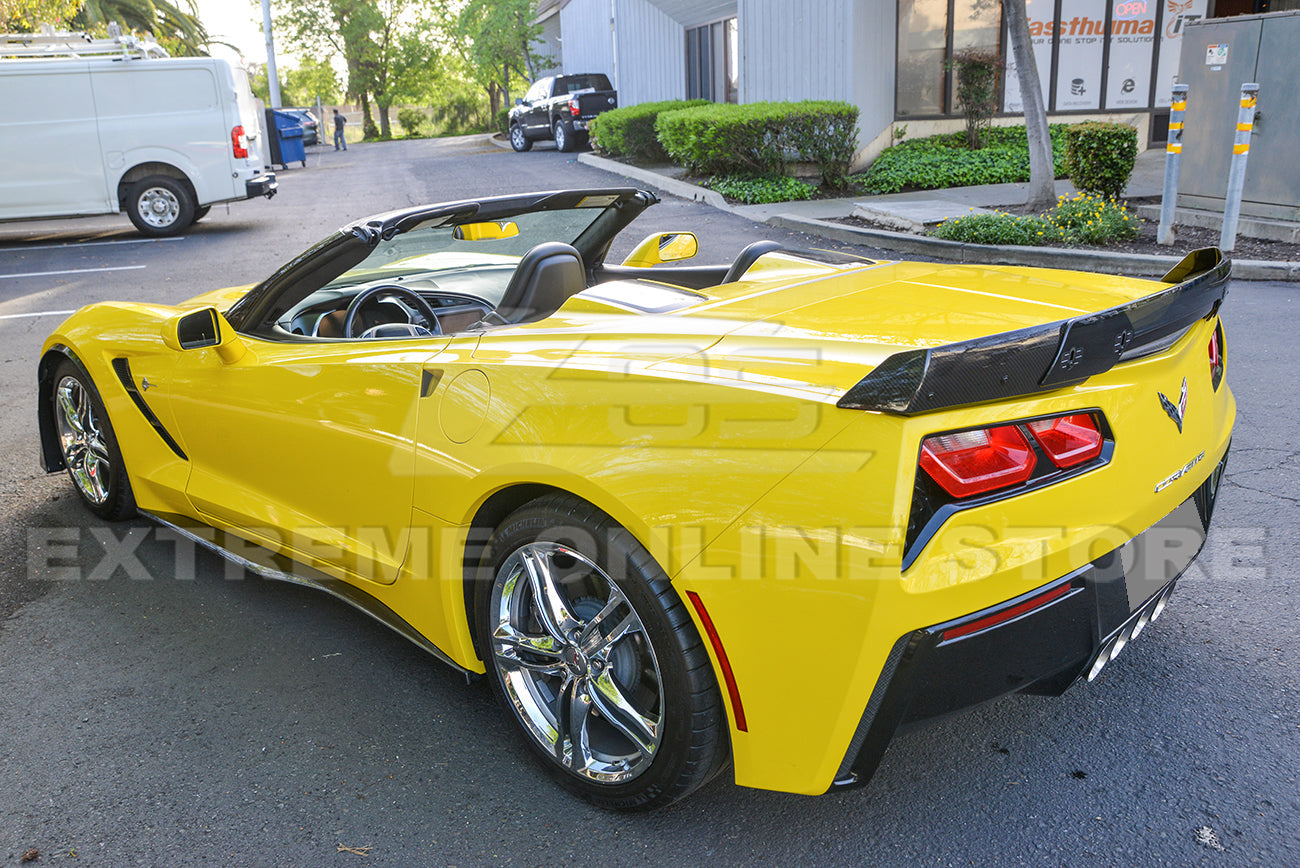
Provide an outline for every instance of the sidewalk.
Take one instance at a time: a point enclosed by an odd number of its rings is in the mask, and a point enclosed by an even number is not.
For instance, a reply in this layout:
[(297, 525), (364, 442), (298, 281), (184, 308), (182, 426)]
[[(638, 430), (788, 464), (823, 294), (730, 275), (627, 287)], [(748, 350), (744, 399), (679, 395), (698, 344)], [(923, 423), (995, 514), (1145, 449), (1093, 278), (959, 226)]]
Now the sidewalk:
[[(1122, 254), (1095, 250), (966, 244), (920, 235), (924, 228), (948, 217), (1025, 203), (1028, 185), (1023, 183), (987, 185), (884, 195), (801, 201), (761, 205), (732, 205), (716, 192), (676, 178), (681, 171), (678, 167), (642, 168), (583, 152), (578, 161), (632, 179), (662, 192), (702, 202), (761, 223), (850, 243), (882, 248), (903, 253), (964, 262), (1063, 268), (1159, 278), (1181, 259), (1181, 255)], [(1139, 155), (1124, 195), (1129, 199), (1162, 195), (1164, 151), (1152, 149)], [(1251, 280), (1300, 280), (1300, 263), (1233, 259), (1233, 277)], [(861, 216), (896, 228), (900, 231), (867, 228), (834, 221), (851, 216)], [(1055, 182), (1058, 195), (1072, 195), (1077, 191), (1067, 179)]]

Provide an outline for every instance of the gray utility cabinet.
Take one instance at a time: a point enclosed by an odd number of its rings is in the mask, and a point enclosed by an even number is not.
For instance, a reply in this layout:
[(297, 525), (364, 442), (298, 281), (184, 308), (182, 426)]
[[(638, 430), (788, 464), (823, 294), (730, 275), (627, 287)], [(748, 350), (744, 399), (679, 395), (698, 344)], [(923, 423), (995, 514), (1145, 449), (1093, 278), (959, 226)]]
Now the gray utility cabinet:
[(1223, 211), (1243, 82), (1257, 82), (1260, 86), (1241, 210), (1243, 215), (1288, 220), (1300, 218), (1300, 12), (1286, 12), (1199, 21), (1184, 29), (1179, 81), (1189, 86), (1179, 186), (1178, 206)]

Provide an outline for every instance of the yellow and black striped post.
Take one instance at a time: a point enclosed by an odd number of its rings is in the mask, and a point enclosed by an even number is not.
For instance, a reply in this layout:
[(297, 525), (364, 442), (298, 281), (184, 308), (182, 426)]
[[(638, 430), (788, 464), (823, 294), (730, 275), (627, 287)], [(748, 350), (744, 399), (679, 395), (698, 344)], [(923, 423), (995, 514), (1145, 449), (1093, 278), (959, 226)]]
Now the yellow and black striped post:
[(1157, 243), (1161, 245), (1171, 245), (1174, 241), (1174, 223), (1180, 167), (1184, 121), (1187, 101), (1188, 87), (1185, 83), (1173, 86), (1166, 153), (1165, 173), (1159, 225), (1157, 235)]
[(1230, 253), (1235, 245), (1251, 138), (1259, 88), (1258, 83), (1244, 83), (1242, 87), (1239, 112), (1233, 148), (1233, 155), (1230, 169), (1223, 222), (1220, 240), (1220, 249)]

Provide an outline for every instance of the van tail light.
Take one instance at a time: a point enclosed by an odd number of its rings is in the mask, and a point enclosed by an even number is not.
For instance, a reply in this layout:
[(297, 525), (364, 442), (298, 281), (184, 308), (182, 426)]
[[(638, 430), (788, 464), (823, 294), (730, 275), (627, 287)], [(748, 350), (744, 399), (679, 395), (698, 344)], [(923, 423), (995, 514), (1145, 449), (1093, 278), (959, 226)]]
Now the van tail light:
[(1054, 465), (1063, 469), (1075, 466), (1097, 458), (1102, 451), (1103, 437), (1093, 417), (1089, 414), (1078, 414), (1028, 422), (1028, 428)]
[(580, 107), (578, 98), (574, 98), (569, 101), (568, 105), (571, 116), (576, 117), (580, 115)]
[(957, 498), (974, 496), (1024, 482), (1032, 475), (1035, 465), (1034, 451), (1014, 424), (928, 437), (922, 443), (920, 465), (945, 491)]
[(232, 128), (231, 137), (232, 151), (234, 158), (245, 158), (249, 157), (247, 137), (243, 125), (238, 125)]
[(1224, 372), (1224, 341), (1221, 321), (1216, 326), (1209, 343), (1208, 348), (1211, 382), (1213, 388), (1216, 392), (1222, 380)]

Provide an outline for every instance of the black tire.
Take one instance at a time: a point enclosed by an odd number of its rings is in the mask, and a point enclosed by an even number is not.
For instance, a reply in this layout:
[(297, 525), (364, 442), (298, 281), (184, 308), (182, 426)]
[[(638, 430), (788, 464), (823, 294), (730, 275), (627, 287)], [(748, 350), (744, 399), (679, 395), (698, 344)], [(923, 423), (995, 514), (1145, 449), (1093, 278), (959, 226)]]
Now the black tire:
[(207, 216), (211, 209), (211, 205), (205, 205), (196, 209), (193, 218), (193, 222), (197, 222)]
[(568, 121), (560, 120), (555, 123), (553, 131), (554, 140), (558, 150), (566, 153), (574, 151), (577, 146), (576, 134), (572, 126)]
[(195, 201), (187, 185), (179, 180), (164, 176), (151, 176), (133, 183), (127, 193), (125, 205), (129, 218), (141, 233), (155, 237), (176, 235), (188, 228), (195, 220)]
[(514, 151), (519, 152), (527, 152), (532, 148), (533, 142), (527, 136), (521, 125), (516, 123), (511, 125), (509, 133), (510, 142)]
[[(509, 515), (492, 536), (475, 585), (475, 629), (495, 694), (519, 726), (525, 742), (560, 786), (601, 807), (629, 811), (657, 809), (683, 799), (712, 778), (730, 757), (726, 716), (708, 654), (686, 610), (661, 568), (629, 532), (601, 511), (573, 496), (555, 494), (535, 500)], [(539, 607), (537, 588), (553, 588), (557, 606)], [(555, 616), (557, 610), (565, 615), (569, 638)]]
[(120, 448), (104, 405), (91, 379), (79, 366), (65, 358), (56, 368), (51, 396), (55, 428), (64, 462), (75, 490), (90, 511), (101, 518), (111, 521), (126, 520), (136, 515), (136, 507)]

